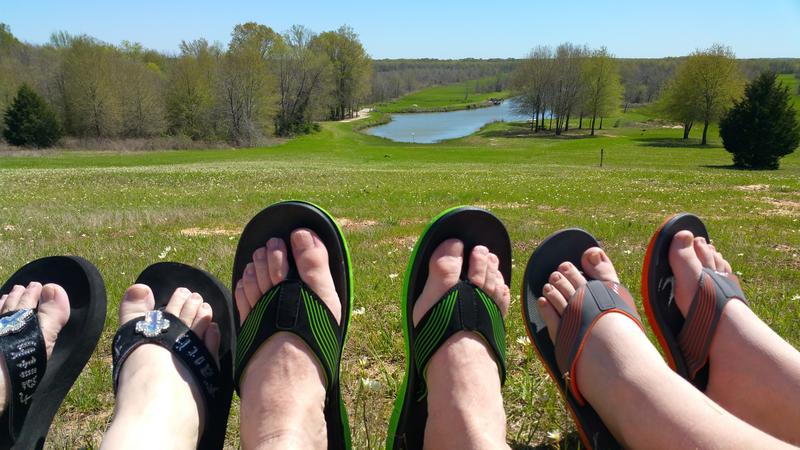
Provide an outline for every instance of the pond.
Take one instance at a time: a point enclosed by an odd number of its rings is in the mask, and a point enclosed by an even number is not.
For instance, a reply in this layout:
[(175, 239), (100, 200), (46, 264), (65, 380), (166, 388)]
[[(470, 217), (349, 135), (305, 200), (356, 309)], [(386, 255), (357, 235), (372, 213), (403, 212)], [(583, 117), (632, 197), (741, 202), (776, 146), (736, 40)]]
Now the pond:
[(457, 138), (469, 135), (477, 131), (486, 124), (497, 121), (519, 121), (528, 120), (527, 117), (516, 114), (512, 110), (510, 101), (504, 101), (500, 105), (482, 108), (447, 112), (425, 113), (414, 113), (392, 114), (390, 123), (365, 130), (369, 134), (400, 142), (419, 143), (435, 143), (443, 140)]

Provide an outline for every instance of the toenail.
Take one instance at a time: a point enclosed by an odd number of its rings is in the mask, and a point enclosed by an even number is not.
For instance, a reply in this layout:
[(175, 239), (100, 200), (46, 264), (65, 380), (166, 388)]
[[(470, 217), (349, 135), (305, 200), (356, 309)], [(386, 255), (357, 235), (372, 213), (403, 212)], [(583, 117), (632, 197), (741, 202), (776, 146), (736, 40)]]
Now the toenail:
[(177, 289), (177, 292), (181, 294), (187, 294), (185, 295), (191, 294), (191, 291), (184, 287), (181, 287)]
[(50, 285), (45, 285), (42, 292), (42, 297), (44, 301), (50, 301), (54, 299), (56, 294), (56, 291), (54, 286)]
[(589, 261), (592, 265), (596, 265), (600, 264), (602, 260), (600, 251), (593, 251), (595, 252), (591, 252), (588, 256)]
[(254, 274), (254, 269), (252, 265), (248, 264), (245, 269), (245, 274), (250, 275)]
[(547, 284), (545, 284), (543, 290), (545, 292), (549, 292), (553, 289), (551, 285)]
[(259, 260), (265, 260), (266, 258), (266, 251), (264, 247), (257, 249), (254, 253), (254, 259)]
[(293, 246), (297, 249), (303, 250), (314, 246), (314, 241), (311, 234), (308, 230), (301, 229), (292, 233), (291, 237)]
[(278, 239), (276, 238), (270, 238), (267, 242), (267, 248), (270, 250), (276, 250), (278, 246)]
[(40, 284), (39, 283), (35, 281), (31, 281), (28, 285), (27, 288), (30, 288), (35, 287)]
[(571, 263), (567, 262), (564, 262), (566, 263), (562, 263), (559, 267), (559, 270), (564, 272), (568, 271), (571, 267)]
[(561, 274), (557, 272), (555, 272), (551, 275), (551, 279), (554, 281), (557, 281), (561, 279)]

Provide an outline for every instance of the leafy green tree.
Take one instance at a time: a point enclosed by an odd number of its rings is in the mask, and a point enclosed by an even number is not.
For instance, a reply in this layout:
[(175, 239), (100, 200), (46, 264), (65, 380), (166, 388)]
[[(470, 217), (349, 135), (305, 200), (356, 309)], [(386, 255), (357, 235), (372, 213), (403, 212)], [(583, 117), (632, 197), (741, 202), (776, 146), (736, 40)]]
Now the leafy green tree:
[(57, 76), (56, 83), (65, 126), (67, 133), (79, 136), (106, 137), (120, 135), (122, 124), (122, 103), (120, 91), (124, 89), (119, 82), (121, 77), (120, 62), (121, 58), (116, 48), (88, 36), (70, 36), (65, 33), (53, 36), (53, 40), (61, 46), (61, 62)]
[(530, 52), (528, 56), (518, 64), (511, 76), (511, 87), (514, 95), (511, 100), (513, 110), (519, 114), (531, 117), (531, 128), (535, 133), (544, 128), (545, 115), (551, 96), (552, 88), (554, 84), (555, 72), (552, 49), (545, 46), (538, 46)]
[(239, 145), (246, 144), (263, 135), (274, 109), (271, 104), (276, 86), (276, 81), (270, 67), (275, 58), (275, 47), (281, 43), (282, 38), (269, 27), (251, 22), (235, 26), (229, 46), (224, 58), (221, 77), (222, 85), (223, 108), (231, 141)]
[(684, 126), (684, 138), (688, 138), (688, 133), (695, 121), (703, 121), (702, 145), (707, 145), (707, 133), (710, 123), (719, 119), (722, 115), (740, 95), (742, 90), (742, 76), (735, 57), (730, 48), (719, 44), (715, 44), (708, 49), (695, 51), (679, 66), (662, 103), (664, 110), (671, 119), (680, 121)]
[(121, 70), (117, 79), (122, 113), (122, 132), (125, 136), (134, 137), (147, 137), (162, 134), (166, 131), (166, 115), (163, 97), (164, 93), (165, 77), (159, 65), (153, 60), (148, 61), (148, 53), (142, 49), (141, 44), (124, 41), (120, 49), (122, 56), (121, 60), (116, 62)]
[(318, 45), (327, 56), (330, 63), (331, 98), (329, 103), (330, 119), (339, 120), (352, 116), (358, 110), (360, 103), (364, 101), (370, 90), (371, 75), (372, 71), (371, 61), (354, 30), (347, 26), (342, 26), (338, 30), (321, 33), (317, 38)]
[(697, 103), (698, 97), (694, 94), (695, 86), (685, 65), (681, 65), (678, 69), (675, 75), (667, 84), (658, 104), (658, 108), (665, 117), (678, 122), (683, 126), (683, 139), (688, 139), (694, 124), (700, 117), (699, 106)]
[(744, 98), (736, 103), (720, 121), (720, 135), (726, 150), (733, 154), (735, 166), (744, 168), (761, 169), (778, 169), (780, 158), (793, 152), (800, 143), (800, 122), (792, 105), (792, 97), (787, 86), (780, 85), (774, 73), (765, 72), (746, 86)]
[(11, 105), (4, 115), (5, 128), (3, 134), (8, 143), (19, 146), (49, 147), (55, 144), (61, 137), (62, 131), (55, 114), (41, 97), (25, 83), (19, 89)]
[[(6, 24), (0, 22), (0, 114), (11, 103), (19, 85), (22, 73), (20, 69), (18, 59), (15, 54), (22, 44), (15, 38)], [(0, 125), (0, 131), (2, 131), (2, 125)]]
[(222, 53), (217, 46), (211, 45), (204, 38), (188, 42), (184, 41), (180, 44), (181, 54), (170, 69), (167, 84), (166, 107), (170, 133), (186, 135), (194, 139), (214, 138), (217, 133), (215, 111), (217, 103), (216, 87), (219, 76), (219, 61)]
[(313, 116), (316, 108), (324, 105), (319, 100), (324, 97), (326, 79), (329, 74), (329, 61), (322, 49), (316, 34), (301, 25), (293, 25), (283, 36), (282, 45), (276, 47), (277, 58), (274, 68), (278, 81), (278, 109), (275, 121), (275, 130), (277, 135), (284, 136), (307, 133), (313, 130)]
[(620, 103), (622, 88), (620, 81), (619, 70), (613, 57), (608, 52), (604, 47), (592, 52), (590, 56), (584, 60), (583, 69), (585, 96), (585, 109), (591, 116), (591, 135), (595, 135), (595, 124), (598, 117), (602, 118), (613, 113)]

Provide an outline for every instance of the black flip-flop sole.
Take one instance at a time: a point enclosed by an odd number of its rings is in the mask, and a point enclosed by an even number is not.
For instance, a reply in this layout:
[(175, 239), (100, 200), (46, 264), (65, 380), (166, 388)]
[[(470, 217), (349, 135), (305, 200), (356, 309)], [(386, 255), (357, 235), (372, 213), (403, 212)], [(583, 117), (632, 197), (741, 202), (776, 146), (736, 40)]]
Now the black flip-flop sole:
[[(703, 222), (695, 215), (684, 213), (671, 216), (659, 227), (650, 240), (643, 265), (641, 286), (644, 307), (649, 323), (666, 354), (669, 364), (675, 371), (686, 379), (690, 379), (687, 365), (681, 353), (677, 339), (685, 320), (672, 298), (673, 292), (674, 275), (669, 264), (669, 249), (673, 238), (679, 231), (687, 230), (693, 233), (695, 237), (703, 237), (709, 240), (709, 234)], [(695, 385), (705, 385), (707, 380), (707, 366), (695, 375)]]
[[(317, 234), (327, 250), (329, 266), (337, 293), (341, 302), (341, 325), (343, 332), (341, 345), (343, 349), (347, 338), (352, 307), (352, 293), (353, 286), (350, 257), (346, 241), (342, 232), (330, 214), (316, 205), (301, 201), (284, 201), (269, 206), (253, 217), (243, 230), (237, 248), (234, 260), (231, 288), (235, 289), (237, 283), (242, 277), (246, 265), (252, 261), (254, 250), (265, 246), (269, 238), (280, 238), (285, 242), (289, 261), (289, 272), (286, 279), (300, 279), (291, 249), (290, 235), (295, 229), (302, 228), (310, 229)], [(348, 418), (341, 395), (341, 387), (337, 385), (328, 391), (328, 406), (325, 411), (326, 421), (328, 428), (328, 448), (349, 448), (351, 444)], [(237, 333), (239, 328), (238, 310), (236, 316)]]
[(587, 249), (600, 246), (599, 242), (589, 233), (581, 229), (571, 228), (554, 233), (544, 240), (533, 253), (528, 261), (522, 286), (521, 303), (526, 330), (537, 354), (568, 404), (568, 409), (573, 418), (584, 446), (590, 449), (609, 449), (620, 448), (620, 444), (616, 441), (600, 418), (591, 406), (587, 404), (581, 405), (569, 390), (557, 364), (554, 345), (549, 336), (545, 323), (538, 310), (537, 301), (542, 295), (542, 290), (552, 272), (557, 271), (559, 265), (567, 260), (582, 270), (581, 257)]
[(155, 298), (155, 309), (164, 308), (177, 288), (183, 287), (201, 295), (204, 302), (211, 306), (213, 313), (213, 322), (217, 323), (220, 333), (220, 346), (219, 351), (220, 375), (223, 383), (218, 394), (219, 403), (215, 411), (208, 411), (204, 433), (198, 445), (198, 449), (209, 450), (223, 448), (233, 390), (233, 385), (234, 321), (233, 304), (230, 292), (223, 284), (212, 275), (200, 269), (184, 264), (172, 262), (161, 262), (148, 267), (136, 278), (136, 283), (144, 284), (150, 287)]
[(486, 246), (500, 260), (499, 269), (507, 284), (511, 284), (511, 245), (508, 233), (502, 222), (488, 211), (473, 207), (457, 207), (445, 211), (431, 221), (417, 242), (410, 259), (405, 278), (402, 302), (402, 313), (406, 350), (406, 366), (405, 379), (400, 391), (392, 416), (388, 435), (387, 448), (406, 449), (418, 449), (423, 447), (424, 432), (427, 419), (427, 403), (414, 401), (417, 385), (413, 341), (413, 306), (423, 289), (428, 277), (429, 264), (432, 254), (441, 243), (449, 239), (460, 239), (464, 244), (464, 254), (461, 279), (466, 279), (469, 268), (469, 256), (474, 247), (480, 245)]
[(16, 284), (25, 286), (33, 280), (43, 284), (54, 283), (60, 285), (68, 295), (70, 304), (70, 316), (68, 322), (60, 332), (48, 362), (45, 374), (34, 394), (29, 411), (14, 447), (22, 449), (42, 449), (51, 423), (60, 405), (92, 355), (104, 327), (106, 312), (106, 293), (104, 281), (96, 267), (85, 259), (74, 256), (50, 256), (33, 261), (19, 269), (0, 289), (0, 295), (7, 294)]

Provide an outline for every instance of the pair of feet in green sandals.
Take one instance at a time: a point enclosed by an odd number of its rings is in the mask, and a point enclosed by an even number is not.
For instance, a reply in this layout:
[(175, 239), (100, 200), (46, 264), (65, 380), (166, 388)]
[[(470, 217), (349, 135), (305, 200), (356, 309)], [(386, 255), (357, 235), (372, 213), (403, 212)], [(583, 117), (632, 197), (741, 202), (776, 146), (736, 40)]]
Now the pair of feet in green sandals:
[[(731, 273), (730, 265), (700, 235), (704, 233), (693, 224), (671, 223), (657, 232), (648, 251), (643, 282), (647, 315), (677, 374), (666, 365), (643, 332), (638, 317), (606, 253), (574, 230), (544, 242), (530, 260), (523, 285), (522, 312), (533, 344), (567, 400), (585, 445), (590, 448), (624, 447), (769, 448), (800, 442), (798, 402), (800, 398), (800, 354), (759, 320), (741, 301), (727, 301), (745, 296), (723, 284), (715, 298), (702, 284)], [(281, 217), (281, 208), (267, 209), (245, 228), (234, 265), (235, 313), (224, 312), (225, 293), (211, 286), (192, 292), (192, 277), (184, 277), (189, 288), (172, 289), (182, 278), (172, 274), (170, 283), (159, 283), (159, 276), (139, 277), (153, 285), (137, 284), (128, 289), (120, 305), (120, 332), (115, 340), (115, 382), (117, 402), (113, 421), (103, 440), (103, 448), (133, 448), (145, 438), (169, 448), (219, 448), (205, 438), (211, 429), (225, 429), (217, 403), (236, 383), (241, 399), (241, 436), (243, 447), (348, 448), (349, 429), (338, 389), (338, 369), (350, 315), (352, 287), (346, 246), (336, 225), (303, 227), (304, 219)], [(500, 388), (505, 376), (505, 318), (510, 302), (510, 244), (501, 223), (487, 213), (463, 207), (445, 212), (430, 225), (417, 243), (406, 277), (403, 306), (407, 359), (406, 376), (390, 423), (388, 448), (504, 448), (506, 422)], [(48, 356), (70, 313), (68, 289), (35, 283), (16, 287), (3, 298), (2, 313), (36, 306)], [(192, 333), (159, 330), (160, 345), (145, 345), (148, 324), (161, 324), (164, 318), (180, 321)], [(216, 371), (205, 375), (213, 389), (203, 388), (203, 375), (190, 368), (204, 357), (187, 349), (205, 347)], [(235, 332), (226, 329), (238, 311), (238, 350), (231, 356)], [(598, 312), (586, 317), (592, 299)], [(8, 383), (7, 374), (0, 383), (0, 395)], [(150, 316), (161, 306), (164, 317)], [(697, 334), (692, 341), (683, 327)], [(699, 339), (700, 352), (691, 346)], [(187, 344), (190, 333), (198, 339)]]

